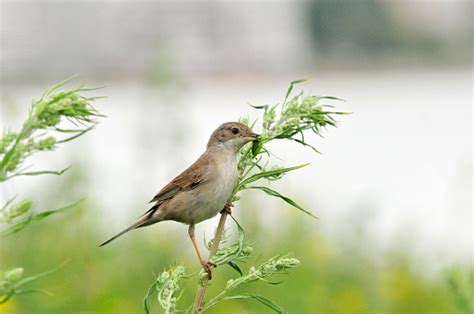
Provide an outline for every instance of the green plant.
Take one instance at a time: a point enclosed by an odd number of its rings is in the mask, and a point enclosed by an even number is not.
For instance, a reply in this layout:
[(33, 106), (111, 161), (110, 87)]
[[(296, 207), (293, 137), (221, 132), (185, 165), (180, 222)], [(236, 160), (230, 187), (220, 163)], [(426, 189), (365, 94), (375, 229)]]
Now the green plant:
[[(240, 192), (246, 190), (259, 190), (270, 196), (276, 197), (314, 218), (318, 218), (314, 214), (305, 209), (290, 198), (269, 187), (255, 184), (258, 180), (265, 179), (269, 181), (280, 180), (288, 172), (299, 169), (308, 165), (306, 164), (289, 167), (270, 165), (271, 154), (265, 145), (275, 140), (288, 140), (310, 148), (314, 151), (318, 152), (315, 147), (306, 141), (305, 137), (306, 133), (311, 132), (317, 135), (321, 135), (321, 129), (327, 126), (335, 126), (336, 122), (333, 116), (347, 113), (331, 110), (332, 106), (321, 103), (325, 100), (340, 100), (331, 96), (322, 96), (306, 95), (302, 92), (292, 97), (294, 85), (306, 80), (298, 80), (291, 83), (282, 103), (271, 106), (267, 105), (251, 106), (263, 112), (260, 120), (261, 126), (261, 134), (258, 141), (244, 147), (240, 152), (238, 166), (240, 175), (238, 183), (229, 202), (233, 204), (240, 199)], [(227, 242), (225, 235), (224, 228), (228, 212), (223, 210), (214, 238), (206, 244), (209, 251), (209, 260), (217, 266), (227, 264), (238, 272), (240, 276), (229, 280), (223, 290), (205, 303), (204, 298), (206, 290), (210, 283), (204, 271), (199, 272), (199, 285), (194, 305), (190, 306), (187, 311), (198, 313), (205, 312), (222, 301), (233, 299), (253, 299), (273, 310), (280, 313), (285, 312), (282, 308), (272, 301), (260, 295), (248, 294), (232, 294), (236, 288), (256, 281), (264, 281), (272, 283), (269, 278), (286, 272), (299, 265), (300, 261), (288, 255), (278, 255), (271, 258), (257, 267), (251, 266), (245, 275), (238, 263), (248, 258), (253, 252), (252, 246), (245, 241), (245, 234), (243, 229), (233, 217), (238, 229), (238, 238), (237, 242), (220, 249), (218, 244)], [(158, 279), (151, 287), (145, 299), (145, 311), (150, 313), (149, 300), (153, 291), (157, 289), (159, 297), (161, 290)], [(158, 302), (167, 311), (171, 308), (175, 309), (179, 294), (177, 290), (173, 292), (174, 297), (172, 306)], [(243, 118), (241, 122), (255, 128), (258, 120), (252, 122), (247, 118)], [(166, 276), (178, 280), (186, 277), (184, 273), (179, 278)], [(163, 277), (166, 271), (157, 278)], [(179, 285), (173, 285), (176, 289)]]
[[(29, 171), (29, 166), (25, 164), (29, 157), (38, 152), (54, 150), (62, 144), (73, 140), (83, 135), (94, 128), (98, 122), (94, 119), (102, 116), (94, 108), (91, 103), (100, 97), (86, 97), (82, 93), (91, 90), (82, 86), (76, 88), (63, 90), (64, 85), (72, 80), (70, 78), (51, 87), (39, 99), (33, 101), (29, 113), (20, 130), (16, 132), (6, 129), (0, 139), (0, 182), (4, 182), (19, 176), (33, 176), (47, 174), (60, 175), (67, 171), (69, 167), (59, 170), (39, 170)], [(0, 209), (0, 236), (6, 236), (20, 231), (32, 222), (42, 220), (49, 216), (66, 210), (75, 207), (81, 200), (69, 205), (54, 209), (37, 212), (33, 212), (33, 201), (29, 199), (24, 199), (15, 203), (15, 196), (6, 201)], [(40, 291), (35, 289), (23, 289), (24, 285), (48, 274), (55, 270), (47, 271), (38, 275), (23, 278), (23, 268), (16, 267), (11, 269), (0, 270), (0, 304), (4, 303), (14, 295)], [(66, 136), (58, 138), (62, 134)]]
[(473, 313), (474, 309), (474, 302), (473, 298), (474, 290), (474, 274), (472, 268), (466, 273), (462, 273), (461, 268), (453, 268), (446, 270), (446, 276), (447, 282), (451, 290), (455, 302), (458, 309), (460, 313)]

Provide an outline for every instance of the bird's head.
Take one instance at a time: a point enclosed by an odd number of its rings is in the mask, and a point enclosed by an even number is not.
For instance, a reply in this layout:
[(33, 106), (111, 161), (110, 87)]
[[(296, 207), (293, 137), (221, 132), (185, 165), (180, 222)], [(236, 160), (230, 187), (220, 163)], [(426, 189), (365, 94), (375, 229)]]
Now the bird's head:
[(212, 134), (206, 148), (221, 147), (231, 148), (237, 151), (244, 145), (249, 142), (257, 140), (257, 134), (253, 132), (251, 128), (241, 123), (237, 122), (227, 122), (218, 127)]

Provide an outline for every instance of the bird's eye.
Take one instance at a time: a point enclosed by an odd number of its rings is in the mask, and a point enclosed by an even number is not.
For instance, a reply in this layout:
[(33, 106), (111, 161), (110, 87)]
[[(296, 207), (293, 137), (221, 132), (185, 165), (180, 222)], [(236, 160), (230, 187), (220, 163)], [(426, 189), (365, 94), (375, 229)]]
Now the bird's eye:
[(239, 133), (239, 129), (234, 127), (235, 128), (231, 128), (231, 132), (235, 135)]

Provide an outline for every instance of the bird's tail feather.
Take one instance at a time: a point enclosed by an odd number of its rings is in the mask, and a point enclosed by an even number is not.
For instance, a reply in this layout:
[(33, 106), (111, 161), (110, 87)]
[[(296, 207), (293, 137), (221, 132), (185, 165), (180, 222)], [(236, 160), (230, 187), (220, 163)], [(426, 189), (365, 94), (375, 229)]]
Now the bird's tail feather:
[(99, 245), (101, 247), (107, 244), (126, 233), (134, 229), (147, 225), (148, 219), (149, 221), (149, 216), (147, 215), (144, 216), (139, 220), (135, 223), (124, 230), (115, 235), (111, 238)]

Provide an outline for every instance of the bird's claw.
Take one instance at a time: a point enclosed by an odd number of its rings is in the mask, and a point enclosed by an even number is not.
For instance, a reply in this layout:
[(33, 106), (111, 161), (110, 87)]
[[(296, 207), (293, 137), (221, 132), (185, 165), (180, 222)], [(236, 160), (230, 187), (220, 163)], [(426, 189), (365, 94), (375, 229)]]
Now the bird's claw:
[(212, 267), (216, 267), (217, 265), (209, 261), (201, 261), (202, 266), (204, 270), (205, 270), (208, 275), (208, 279), (211, 280), (212, 278)]
[(227, 214), (231, 215), (232, 213), (232, 208), (234, 205), (230, 203), (226, 203), (224, 206), (224, 207), (221, 212), (222, 213), (226, 212)]

